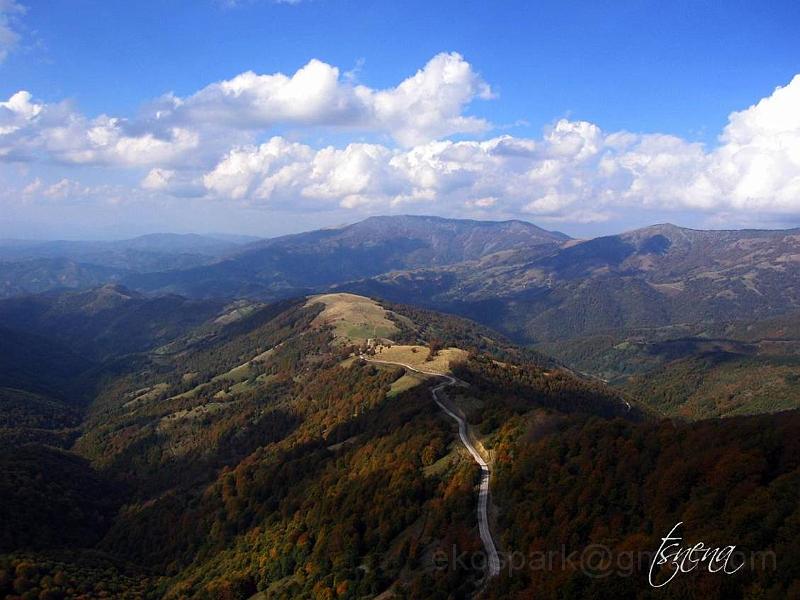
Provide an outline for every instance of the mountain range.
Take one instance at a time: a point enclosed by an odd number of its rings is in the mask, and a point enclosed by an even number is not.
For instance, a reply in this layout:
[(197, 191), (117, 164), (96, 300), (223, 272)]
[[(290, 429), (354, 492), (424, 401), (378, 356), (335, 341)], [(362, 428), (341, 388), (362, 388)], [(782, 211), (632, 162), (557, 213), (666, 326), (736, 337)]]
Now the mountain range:
[(281, 237), (251, 244), (234, 255), (216, 263), (185, 270), (143, 274), (125, 280), (126, 285), (148, 292), (185, 294), (192, 296), (243, 296), (273, 299), (322, 290), (328, 286), (397, 270), (455, 264), (507, 250), (552, 247), (568, 239), (562, 234), (550, 232), (520, 221), (490, 222), (452, 220), (435, 217), (373, 217), (361, 222), (336, 229), (328, 229)]
[(567, 241), (540, 254), (521, 250), (493, 254), (474, 261), (443, 267), (396, 272), (345, 284), (341, 287), (386, 298), (415, 302), (468, 315), (528, 343), (566, 339), (608, 331), (642, 327), (654, 328), (708, 323), (748, 317), (778, 315), (800, 307), (800, 230), (774, 231), (696, 231), (668, 225), (658, 225), (627, 233), (584, 241)]
[[(112, 281), (148, 294), (174, 293), (197, 298), (225, 297), (270, 300), (333, 289), (349, 290), (403, 302), (421, 304), (462, 314), (490, 325), (522, 342), (538, 343), (620, 329), (698, 324), (746, 318), (757, 312), (762, 318), (799, 308), (800, 230), (699, 231), (662, 224), (622, 234), (581, 241), (519, 221), (487, 222), (410, 216), (374, 217), (353, 225), (237, 245), (193, 236), (158, 236), (106, 245), (167, 256), (156, 268), (135, 268), (123, 256), (124, 272), (107, 249), (74, 251), (57, 244), (17, 254), (3, 252), (6, 295), (66, 287), (81, 288)], [(203, 263), (184, 268), (164, 268), (188, 254)], [(24, 290), (22, 272), (30, 273), (31, 289)], [(48, 264), (63, 275), (48, 273)]]
[[(6, 262), (0, 263), (5, 294), (18, 296), (26, 290), (88, 289), (111, 281), (128, 295), (177, 296), (215, 303), (219, 298), (270, 301), (329, 291), (346, 291), (465, 316), (487, 326), (518, 343), (537, 348), (576, 369), (619, 384), (665, 364), (664, 344), (685, 349), (680, 358), (708, 365), (706, 337), (728, 337), (724, 330), (738, 323), (788, 315), (800, 310), (800, 230), (700, 231), (665, 224), (588, 240), (578, 240), (519, 221), (490, 222), (419, 216), (372, 217), (351, 225), (257, 241), (227, 240), (197, 236), (156, 235), (119, 242), (6, 244)], [(790, 387), (776, 407), (794, 406), (794, 383), (778, 378), (766, 389)], [(127, 255), (159, 257), (148, 269), (142, 259), (126, 263)], [(791, 360), (791, 351), (771, 353), (768, 360)], [(762, 393), (745, 384), (742, 397)], [(754, 351), (733, 356), (752, 363)], [(12, 323), (22, 316), (3, 318), (0, 310), (0, 322)], [(727, 348), (744, 348), (734, 340), (728, 340)], [(684, 338), (696, 340), (686, 345), (672, 342)], [(784, 373), (783, 367), (755, 371)], [(673, 410), (690, 414), (680, 402)], [(170, 268), (188, 260), (189, 268)], [(744, 410), (752, 403), (732, 403)], [(185, 302), (164, 297), (163, 303)], [(660, 390), (647, 397), (663, 397)], [(152, 327), (159, 322), (156, 309)], [(762, 352), (757, 364), (767, 360)], [(109, 249), (122, 249), (119, 256)]]
[(0, 240), (0, 297), (8, 297), (26, 293), (44, 292), (53, 289), (80, 289), (122, 280), (134, 273), (188, 268), (214, 261), (257, 239), (243, 236), (204, 236), (193, 234), (150, 234), (127, 240), (109, 241), (64, 241)]
[[(188, 300), (176, 296), (148, 297), (111, 284), (95, 290), (62, 292), (0, 301), (0, 327), (4, 327), (0, 355), (0, 460), (5, 476), (0, 481), (0, 594), (15, 596), (149, 598), (525, 598), (534, 593), (545, 598), (601, 597), (608, 588), (617, 597), (636, 596), (637, 581), (618, 573), (600, 580), (580, 570), (504, 570), (487, 588), (483, 561), (445, 558), (480, 555), (474, 488), (481, 471), (465, 452), (451, 421), (431, 399), (431, 387), (445, 375), (457, 382), (444, 401), (468, 423), (468, 434), (493, 470), (489, 526), (500, 550), (528, 555), (563, 538), (576, 548), (603, 543), (615, 552), (648, 551), (674, 521), (709, 539), (735, 539), (744, 548), (776, 552), (777, 569), (747, 571), (734, 581), (701, 574), (693, 582), (716, 597), (739, 597), (742, 589), (767, 589), (769, 598), (785, 597), (794, 581), (800, 427), (796, 411), (689, 423), (665, 421), (635, 398), (517, 345), (475, 322), (415, 307), (340, 292), (271, 302)], [(666, 591), (669, 598), (687, 597), (687, 581)]]
[(774, 568), (748, 568), (730, 579), (698, 572), (661, 591), (659, 597), (785, 598), (800, 590), (797, 490), (800, 482), (800, 231), (696, 231), (665, 224), (591, 240), (577, 240), (518, 221), (487, 222), (421, 217), (376, 217), (348, 226), (265, 240), (215, 240), (167, 235), (114, 243), (6, 245), (0, 322), (0, 596), (11, 598), (228, 598), (246, 600), (309, 598), (648, 598), (645, 568), (597, 573), (569, 564), (551, 570), (506, 568), (488, 582), (478, 490), (487, 489), (486, 527), (500, 554), (607, 547), (613, 556), (652, 552), (673, 524), (682, 521), (691, 538), (776, 555)]

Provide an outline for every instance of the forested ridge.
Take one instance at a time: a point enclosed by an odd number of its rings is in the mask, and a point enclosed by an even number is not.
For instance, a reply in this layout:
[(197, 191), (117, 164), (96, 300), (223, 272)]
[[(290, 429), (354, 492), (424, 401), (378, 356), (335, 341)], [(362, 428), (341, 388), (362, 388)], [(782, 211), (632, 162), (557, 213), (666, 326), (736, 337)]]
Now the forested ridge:
[[(550, 551), (581, 552), (598, 544), (609, 550), (603, 561), (582, 569), (580, 563), (556, 562), (548, 569), (531, 560), (518, 569), (504, 572), (490, 598), (554, 598), (575, 597), (612, 598), (795, 598), (800, 592), (800, 506), (797, 501), (800, 478), (800, 413), (791, 412), (684, 424), (667, 421), (636, 423), (538, 414), (534, 419), (508, 421), (497, 445), (495, 490), (497, 503), (503, 507), (499, 517), (503, 545), (528, 557)], [(757, 553), (757, 560), (731, 577), (709, 573), (703, 567), (677, 576), (666, 588), (652, 589), (647, 582), (650, 560), (631, 564), (628, 557), (651, 556), (674, 525), (680, 522), (687, 544), (702, 541), (711, 546), (737, 545), (737, 550)], [(774, 560), (759, 558), (764, 553), (774, 553)]]
[[(397, 598), (468, 598), (481, 588), (482, 563), (438, 565), (435, 556), (481, 552), (474, 511), (479, 470), (462, 452), (451, 422), (435, 407), (425, 378), (400, 386), (405, 370), (358, 360), (364, 342), (338, 337), (335, 326), (320, 319), (324, 305), (303, 298), (270, 304), (232, 302), (199, 324), (180, 326), (166, 314), (178, 333), (149, 335), (145, 349), (100, 357), (79, 365), (80, 396), (46, 395), (61, 381), (57, 372), (41, 385), (28, 375), (6, 393), (1, 433), (4, 480), (0, 516), (5, 526), (0, 542), (0, 594), (10, 598), (251, 598), (366, 598), (385, 593)], [(733, 591), (749, 590), (750, 597), (790, 595), (799, 566), (785, 557), (796, 556), (796, 489), (799, 425), (796, 413), (687, 424), (662, 420), (601, 381), (577, 375), (540, 354), (520, 348), (477, 323), (408, 306), (382, 303), (397, 330), (395, 342), (439, 348), (459, 347), (463, 359), (451, 369), (465, 385), (448, 392), (470, 421), (493, 462), (494, 529), (501, 551), (526, 551), (566, 543), (576, 547), (596, 542), (617, 548), (650, 547), (669, 519), (684, 519), (700, 537), (716, 532), (745, 547), (774, 550), (782, 560), (780, 574), (755, 574)], [(578, 598), (640, 593), (642, 578), (611, 578), (607, 587), (572, 572), (513, 572), (483, 590), (490, 597)], [(730, 597), (732, 582), (712, 580), (698, 587), (708, 597)], [(25, 338), (33, 354), (42, 337)], [(108, 301), (108, 292), (82, 301)], [(67, 339), (58, 351), (72, 357)], [(692, 593), (685, 584), (669, 593)]]

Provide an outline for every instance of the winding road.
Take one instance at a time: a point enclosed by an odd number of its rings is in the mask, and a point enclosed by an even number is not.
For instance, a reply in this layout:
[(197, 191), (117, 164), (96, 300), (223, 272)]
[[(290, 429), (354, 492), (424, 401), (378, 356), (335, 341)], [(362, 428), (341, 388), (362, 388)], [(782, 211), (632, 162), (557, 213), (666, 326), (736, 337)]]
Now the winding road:
[(457, 422), (461, 442), (481, 469), (481, 477), (477, 510), (479, 532), (488, 560), (488, 578), (498, 575), (500, 570), (500, 561), (488, 522), (488, 504), (490, 489), (490, 470), (488, 465), (475, 448), (471, 441), (466, 420), (451, 410), (440, 397), (443, 388), (457, 384), (456, 379), (449, 375), (425, 371), (404, 363), (369, 358), (362, 354), (360, 358), (368, 362), (400, 366), (412, 371), (422, 374), (444, 378), (445, 379), (431, 390), (433, 398), (442, 411)]

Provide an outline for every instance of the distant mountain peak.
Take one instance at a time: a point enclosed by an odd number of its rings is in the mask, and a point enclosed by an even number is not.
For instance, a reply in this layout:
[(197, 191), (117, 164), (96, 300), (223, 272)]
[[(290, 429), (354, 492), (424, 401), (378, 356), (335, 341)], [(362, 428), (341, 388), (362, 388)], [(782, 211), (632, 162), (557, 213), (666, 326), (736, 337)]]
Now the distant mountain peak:
[(523, 221), (483, 221), (422, 215), (371, 216), (359, 222), (336, 229), (325, 229), (284, 236), (254, 243), (232, 253), (216, 263), (185, 270), (133, 276), (125, 280), (137, 289), (198, 295), (285, 297), (394, 271), (443, 266), (480, 259), (504, 251), (557, 249), (569, 238), (563, 234), (549, 231)]
[(122, 296), (128, 298), (139, 297), (142, 295), (118, 283), (108, 283), (97, 288), (97, 294)]
[(430, 234), (437, 230), (443, 232), (491, 231), (499, 233), (503, 231), (520, 235), (527, 234), (534, 240), (558, 243), (569, 240), (569, 236), (559, 232), (550, 231), (526, 221), (515, 219), (498, 221), (440, 217), (432, 215), (375, 215), (341, 229), (340, 231), (374, 231), (389, 234), (392, 230), (419, 235)]

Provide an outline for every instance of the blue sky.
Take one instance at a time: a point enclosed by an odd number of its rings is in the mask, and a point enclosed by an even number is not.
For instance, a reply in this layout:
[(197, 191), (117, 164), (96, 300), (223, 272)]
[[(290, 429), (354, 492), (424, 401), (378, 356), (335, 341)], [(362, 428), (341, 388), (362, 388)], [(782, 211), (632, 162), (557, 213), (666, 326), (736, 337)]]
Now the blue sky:
[[(1, 237), (116, 237), (158, 230), (224, 231), (268, 235), (357, 220), (371, 213), (413, 212), (482, 218), (521, 218), (577, 235), (593, 235), (665, 220), (696, 227), (789, 226), (800, 224), (799, 102), (800, 96), (800, 5), (795, 2), (366, 2), (319, 0), (279, 3), (262, 0), (231, 2), (0, 1), (0, 169)], [(289, 80), (312, 60), (317, 64), (285, 103), (284, 82), (268, 78), (281, 72)], [(265, 79), (237, 80), (235, 99), (230, 85), (214, 86), (249, 71)], [(312, 108), (302, 107), (306, 91), (319, 103)], [(401, 84), (421, 70), (423, 76), (410, 88)]]

